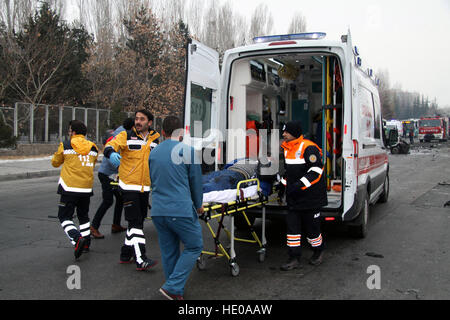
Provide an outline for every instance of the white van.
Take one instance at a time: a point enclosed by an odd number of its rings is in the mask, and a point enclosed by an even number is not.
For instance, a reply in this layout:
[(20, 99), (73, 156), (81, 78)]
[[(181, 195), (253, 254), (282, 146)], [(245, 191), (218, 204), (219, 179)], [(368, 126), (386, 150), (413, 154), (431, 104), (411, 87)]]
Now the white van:
[(399, 137), (403, 137), (404, 135), (403, 125), (401, 121), (397, 120), (390, 120), (386, 122), (386, 127), (391, 128), (395, 128), (399, 131), (398, 132)]
[[(337, 41), (328, 40), (325, 33), (309, 33), (255, 38), (255, 44), (227, 50), (220, 70), (218, 53), (193, 39), (188, 47), (186, 95), (184, 120), (185, 126), (185, 138), (204, 153), (203, 158), (208, 159), (212, 169), (219, 169), (220, 165), (248, 156), (249, 146), (244, 132), (251, 120), (259, 123), (262, 135), (258, 145), (258, 153), (265, 152), (273, 159), (280, 153), (279, 171), (283, 172), (283, 156), (279, 147), (282, 141), (280, 129), (284, 123), (293, 120), (301, 120), (305, 137), (317, 143), (323, 150), (328, 192), (328, 206), (321, 211), (324, 220), (343, 222), (349, 225), (351, 232), (360, 237), (366, 236), (369, 206), (377, 201), (386, 202), (389, 194), (389, 168), (387, 151), (383, 141), (381, 106), (376, 82), (370, 69), (364, 69), (357, 48), (353, 47), (350, 32)], [(285, 203), (274, 203), (266, 210), (269, 215), (285, 214), (288, 209)]]

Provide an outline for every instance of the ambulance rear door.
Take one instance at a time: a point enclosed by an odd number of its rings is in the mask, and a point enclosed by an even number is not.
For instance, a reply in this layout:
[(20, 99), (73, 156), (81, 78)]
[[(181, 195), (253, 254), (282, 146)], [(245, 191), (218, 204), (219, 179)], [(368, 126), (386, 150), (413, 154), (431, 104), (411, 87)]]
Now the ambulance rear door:
[(218, 134), (216, 129), (218, 125), (218, 112), (220, 96), (220, 81), (219, 54), (214, 50), (195, 40), (191, 40), (187, 47), (186, 74), (185, 102), (184, 121), (184, 141), (193, 146), (198, 152), (207, 148), (215, 149), (217, 145)]

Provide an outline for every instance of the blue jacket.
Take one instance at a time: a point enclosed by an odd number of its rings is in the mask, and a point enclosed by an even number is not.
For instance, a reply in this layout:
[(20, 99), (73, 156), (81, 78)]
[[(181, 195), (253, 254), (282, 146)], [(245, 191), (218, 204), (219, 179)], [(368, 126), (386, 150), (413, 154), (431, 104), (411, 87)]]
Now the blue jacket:
[(152, 190), (152, 203), (151, 216), (188, 217), (192, 217), (196, 213), (196, 209), (201, 208), (203, 199), (202, 182), (201, 162), (195, 160), (195, 154), (193, 148), (183, 143), (168, 139), (163, 142), (151, 151), (149, 158), (149, 165)]
[[(117, 174), (119, 169), (113, 166), (108, 158), (104, 156), (98, 171), (103, 174), (107, 176), (109, 176), (113, 174)], [(112, 136), (114, 137), (118, 134), (123, 131), (125, 131), (125, 129), (123, 126), (119, 126), (113, 133)]]

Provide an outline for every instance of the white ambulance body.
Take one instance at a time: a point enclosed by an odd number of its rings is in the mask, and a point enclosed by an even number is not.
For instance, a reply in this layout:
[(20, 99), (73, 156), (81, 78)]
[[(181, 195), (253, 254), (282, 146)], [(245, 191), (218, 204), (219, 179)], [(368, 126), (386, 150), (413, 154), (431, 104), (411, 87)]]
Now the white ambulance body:
[[(325, 220), (343, 222), (349, 225), (354, 234), (364, 237), (367, 231), (369, 205), (379, 201), (387, 201), (389, 190), (389, 168), (387, 152), (382, 139), (382, 121), (380, 101), (375, 80), (370, 69), (363, 69), (357, 48), (352, 46), (350, 32), (338, 41), (328, 40), (324, 33), (313, 33), (255, 38), (256, 44), (236, 48), (226, 51), (220, 71), (218, 53), (193, 40), (188, 47), (185, 116), (185, 139), (193, 144), (196, 149), (203, 152), (203, 157), (216, 171), (222, 164), (249, 156), (249, 149), (254, 151), (255, 147), (247, 145), (249, 141), (245, 134), (247, 124), (253, 120), (263, 125), (257, 149), (259, 155), (264, 153), (272, 159), (272, 168), (283, 173), (283, 158), (280, 147), (282, 140), (280, 132), (283, 124), (293, 120), (301, 120), (305, 137), (317, 143), (323, 149), (328, 191), (328, 205), (320, 212)], [(284, 204), (273, 203), (267, 210), (268, 214), (285, 214), (289, 208)]]

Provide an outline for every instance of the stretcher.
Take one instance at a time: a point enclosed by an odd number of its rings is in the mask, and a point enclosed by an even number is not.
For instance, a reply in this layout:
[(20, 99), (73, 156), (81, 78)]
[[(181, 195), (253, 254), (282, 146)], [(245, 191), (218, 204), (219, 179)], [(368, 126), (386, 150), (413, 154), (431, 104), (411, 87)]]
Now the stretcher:
[[(203, 202), (204, 212), (199, 218), (204, 221), (212, 236), (214, 241), (215, 247), (214, 251), (203, 250), (200, 256), (197, 260), (197, 268), (203, 271), (206, 267), (206, 256), (213, 258), (225, 257), (227, 259), (230, 269), (231, 276), (238, 276), (240, 271), (237, 262), (235, 248), (235, 241), (249, 243), (257, 244), (259, 249), (257, 251), (259, 262), (264, 262), (266, 253), (266, 237), (265, 233), (266, 215), (266, 205), (269, 201), (268, 197), (264, 195), (261, 191), (260, 183), (258, 179), (247, 179), (239, 182), (236, 189), (234, 189), (232, 195), (227, 189), (228, 198), (222, 194), (215, 202)], [(260, 239), (253, 228), (247, 216), (246, 211), (251, 208), (262, 207), (262, 233)], [(234, 217), (239, 214), (242, 215), (248, 226), (252, 239), (236, 238), (234, 228)], [(220, 240), (220, 236), (221, 230), (224, 230), (230, 241), (230, 246), (228, 251), (224, 246)], [(228, 230), (224, 225), (224, 217), (230, 217), (230, 226)], [(209, 221), (214, 220), (218, 221), (217, 231), (214, 230)], [(210, 199), (208, 194), (204, 199)]]

